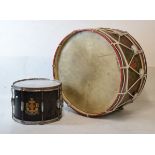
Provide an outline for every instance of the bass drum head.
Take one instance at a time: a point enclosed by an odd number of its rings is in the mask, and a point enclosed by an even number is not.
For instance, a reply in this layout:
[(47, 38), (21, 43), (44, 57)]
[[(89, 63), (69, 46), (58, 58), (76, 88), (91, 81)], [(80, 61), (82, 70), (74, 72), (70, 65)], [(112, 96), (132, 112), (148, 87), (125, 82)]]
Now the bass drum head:
[(64, 100), (75, 110), (80, 113), (84, 115), (91, 116), (97, 116), (102, 114), (106, 112), (114, 103), (118, 95), (120, 89), (121, 77), (120, 69), (115, 51), (108, 41), (101, 35), (96, 32), (88, 30), (83, 30), (85, 31), (80, 31), (70, 35), (65, 38), (62, 42), (61, 47), (57, 49), (54, 61), (54, 77), (62, 82), (62, 88)]

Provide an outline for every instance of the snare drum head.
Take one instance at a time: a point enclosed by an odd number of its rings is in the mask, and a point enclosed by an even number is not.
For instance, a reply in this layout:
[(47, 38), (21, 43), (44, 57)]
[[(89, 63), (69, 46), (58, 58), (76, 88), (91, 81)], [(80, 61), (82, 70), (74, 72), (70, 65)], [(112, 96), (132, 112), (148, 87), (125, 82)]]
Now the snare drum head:
[(62, 86), (63, 94), (64, 98), (69, 105), (79, 112), (83, 114), (90, 115), (98, 115), (104, 113), (114, 102), (119, 92), (121, 79), (120, 75), (120, 71), (116, 54), (113, 48), (107, 40), (102, 36), (98, 34), (91, 31), (82, 31), (72, 36), (66, 41), (61, 50), (58, 50), (55, 60), (56, 69), (54, 73), (56, 79), (58, 79), (62, 82)]
[(42, 89), (46, 89), (56, 87), (60, 85), (61, 83), (61, 82), (54, 80), (45, 79), (41, 78), (33, 78), (31, 79), (27, 79), (16, 81), (13, 85), (14, 88), (17, 89), (22, 89), (29, 90), (27, 89), (31, 90), (31, 89), (35, 90), (35, 89), (37, 90)]

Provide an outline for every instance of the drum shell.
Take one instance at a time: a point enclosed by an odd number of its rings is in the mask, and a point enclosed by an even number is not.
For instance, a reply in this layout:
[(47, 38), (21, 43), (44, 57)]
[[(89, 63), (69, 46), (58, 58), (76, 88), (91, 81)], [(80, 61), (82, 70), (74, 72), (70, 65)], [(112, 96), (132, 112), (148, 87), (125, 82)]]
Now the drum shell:
[[(23, 124), (43, 124), (52, 122), (58, 120), (62, 117), (62, 108), (63, 102), (61, 92), (61, 85), (58, 86), (53, 88), (52, 88), (49, 90), (39, 89), (41, 90), (25, 90), (21, 88), (21, 91), (13, 87), (15, 86), (12, 86), (12, 117), (14, 120)], [(36, 112), (34, 109), (34, 112), (29, 111), (29, 106), (35, 106), (36, 110)]]

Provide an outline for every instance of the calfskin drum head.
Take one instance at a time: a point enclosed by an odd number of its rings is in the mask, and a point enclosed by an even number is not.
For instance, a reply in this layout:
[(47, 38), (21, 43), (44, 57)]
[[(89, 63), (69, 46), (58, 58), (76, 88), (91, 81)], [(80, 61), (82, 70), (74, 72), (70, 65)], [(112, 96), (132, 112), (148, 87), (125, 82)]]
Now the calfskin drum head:
[(99, 115), (105, 112), (108, 108), (112, 106), (119, 92), (120, 86), (121, 81), (120, 70), (117, 57), (115, 51), (108, 41), (102, 36), (98, 34), (91, 31), (83, 31), (77, 33), (69, 38), (64, 44), (62, 48), (59, 52), (57, 59), (57, 78), (62, 82), (62, 86), (63, 94), (65, 100), (72, 108), (81, 113), (87, 115), (94, 116)]

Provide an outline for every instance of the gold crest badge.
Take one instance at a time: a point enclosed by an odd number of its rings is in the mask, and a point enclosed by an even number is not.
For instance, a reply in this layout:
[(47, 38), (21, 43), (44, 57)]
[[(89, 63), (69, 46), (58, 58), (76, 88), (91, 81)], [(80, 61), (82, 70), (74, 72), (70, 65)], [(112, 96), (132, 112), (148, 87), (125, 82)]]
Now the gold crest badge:
[(30, 115), (34, 115), (39, 114), (39, 105), (33, 98), (29, 98), (31, 99), (26, 103), (26, 113)]

